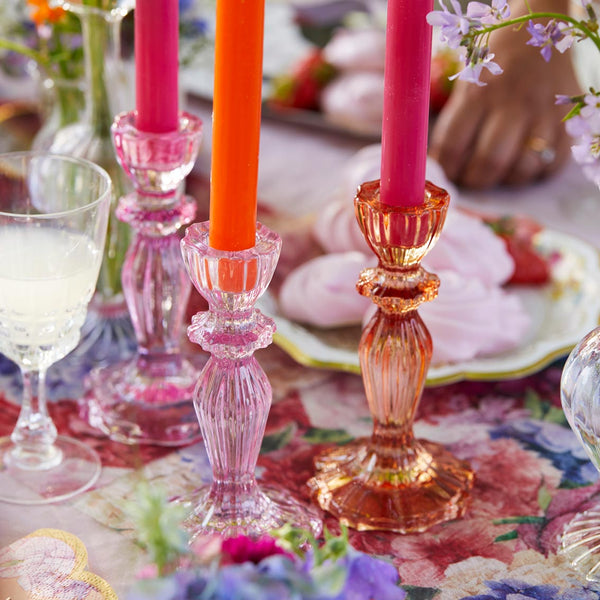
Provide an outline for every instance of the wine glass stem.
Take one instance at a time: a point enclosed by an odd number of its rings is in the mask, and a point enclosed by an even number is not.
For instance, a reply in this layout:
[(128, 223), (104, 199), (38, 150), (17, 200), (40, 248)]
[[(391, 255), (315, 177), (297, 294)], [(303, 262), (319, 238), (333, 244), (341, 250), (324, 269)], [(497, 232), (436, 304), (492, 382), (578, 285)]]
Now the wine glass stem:
[(23, 384), (23, 396), (21, 409), (16, 426), (11, 436), (14, 447), (10, 455), (11, 463), (21, 468), (32, 470), (39, 470), (48, 469), (58, 464), (61, 459), (60, 450), (54, 446), (57, 436), (57, 430), (48, 412), (45, 391), (45, 381), (46, 369), (39, 370), (22, 370)]

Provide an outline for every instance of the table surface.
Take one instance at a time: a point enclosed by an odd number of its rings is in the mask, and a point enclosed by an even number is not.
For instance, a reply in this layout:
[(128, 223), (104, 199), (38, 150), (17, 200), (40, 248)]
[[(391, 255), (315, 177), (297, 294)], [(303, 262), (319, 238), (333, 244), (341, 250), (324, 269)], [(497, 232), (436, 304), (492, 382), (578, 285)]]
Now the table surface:
[[(561, 528), (572, 515), (594, 502), (600, 490), (597, 475), (566, 423), (560, 409), (559, 386), (561, 361), (523, 379), (494, 382), (463, 382), (425, 389), (414, 428), (418, 436), (444, 444), (457, 456), (470, 462), (477, 475), (470, 505), (463, 519), (436, 526), (424, 534), (402, 535), (378, 532), (350, 534), (353, 545), (362, 550), (390, 558), (398, 568), (403, 583), (411, 587), (411, 598), (452, 600), (490, 592), (486, 581), (522, 581), (521, 589), (544, 583), (557, 586), (545, 596), (525, 595), (516, 597), (563, 598), (561, 590), (572, 589), (575, 598), (583, 598), (585, 584), (556, 553)], [(78, 417), (76, 408), (81, 382), (59, 381), (53, 392), (52, 413), (60, 431), (78, 436), (99, 450), (104, 469), (95, 489), (71, 501), (39, 508), (0, 504), (0, 547), (45, 526), (65, 530), (79, 537), (87, 547), (90, 569), (111, 584), (119, 596), (123, 597), (146, 559), (133, 542), (121, 505), (141, 475), (155, 481), (166, 482), (170, 493), (188, 490), (210, 478), (210, 469), (202, 443), (178, 450), (127, 447), (105, 439)], [(259, 465), (260, 481), (286, 485), (295, 497), (308, 501), (305, 483), (311, 474), (313, 457), (326, 446), (369, 434), (371, 425), (361, 379), (357, 375), (300, 366), (276, 346), (256, 353), (273, 386), (273, 401)], [(350, 136), (264, 119), (262, 128), (259, 196), (262, 207), (296, 218), (316, 213), (337, 189), (344, 164), (366, 143)], [(498, 190), (475, 194), (461, 191), (456, 203), (486, 211), (529, 214), (548, 227), (576, 235), (600, 248), (600, 196), (596, 188), (584, 180), (575, 165), (571, 165), (551, 180), (522, 189)], [(0, 361), (0, 427), (4, 435), (10, 433), (18, 414), (15, 370), (8, 361)], [(207, 176), (210, 160), (210, 103), (190, 98), (188, 108), (204, 119), (204, 142), (194, 173)], [(335, 522), (327, 516), (326, 523), (335, 529)], [(600, 593), (590, 592), (590, 598), (600, 598)]]

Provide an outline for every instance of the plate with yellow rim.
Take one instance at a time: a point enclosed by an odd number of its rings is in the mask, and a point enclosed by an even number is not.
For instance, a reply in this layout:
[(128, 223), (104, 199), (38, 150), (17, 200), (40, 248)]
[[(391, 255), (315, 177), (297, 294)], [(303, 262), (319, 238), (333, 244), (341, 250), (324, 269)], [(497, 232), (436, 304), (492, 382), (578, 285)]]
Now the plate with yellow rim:
[[(541, 253), (557, 257), (552, 262), (550, 283), (542, 286), (514, 286), (510, 289), (518, 295), (531, 319), (529, 331), (519, 346), (509, 351), (461, 362), (432, 365), (428, 371), (427, 385), (433, 386), (463, 380), (498, 380), (519, 378), (539, 371), (557, 359), (567, 355), (580, 339), (600, 323), (600, 253), (596, 248), (586, 242), (568, 234), (546, 229), (537, 234), (535, 244)], [(280, 314), (274, 297), (267, 292), (260, 300), (258, 306), (261, 311), (274, 319), (277, 327), (273, 342), (302, 364), (313, 367), (359, 373), (358, 345), (361, 331), (360, 326), (331, 329), (320, 329), (291, 321)]]

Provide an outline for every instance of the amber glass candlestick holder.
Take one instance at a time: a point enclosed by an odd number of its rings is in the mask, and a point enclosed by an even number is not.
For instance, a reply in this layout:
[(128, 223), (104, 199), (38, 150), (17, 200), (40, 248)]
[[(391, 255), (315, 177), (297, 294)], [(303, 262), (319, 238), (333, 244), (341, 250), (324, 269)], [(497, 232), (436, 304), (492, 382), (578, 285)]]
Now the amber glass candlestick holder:
[(424, 205), (409, 207), (383, 205), (379, 198), (379, 179), (360, 186), (355, 202), (357, 219), (367, 242), (379, 260), (378, 267), (363, 270), (356, 285), (359, 293), (371, 299), (378, 309), (363, 330), (359, 346), (359, 356), (367, 400), (374, 423), (372, 435), (324, 452), (315, 460), (316, 472), (309, 485), (318, 504), (348, 526), (360, 530), (386, 530), (404, 533), (423, 531), (435, 524), (461, 516), (464, 512), (473, 480), (473, 473), (468, 464), (456, 458), (439, 444), (414, 438), (413, 421), (423, 390), (432, 354), (431, 337), (417, 310), (421, 304), (437, 297), (439, 278), (421, 267), (419, 263), (436, 242), (443, 227), (449, 200), (448, 193), (427, 181)]

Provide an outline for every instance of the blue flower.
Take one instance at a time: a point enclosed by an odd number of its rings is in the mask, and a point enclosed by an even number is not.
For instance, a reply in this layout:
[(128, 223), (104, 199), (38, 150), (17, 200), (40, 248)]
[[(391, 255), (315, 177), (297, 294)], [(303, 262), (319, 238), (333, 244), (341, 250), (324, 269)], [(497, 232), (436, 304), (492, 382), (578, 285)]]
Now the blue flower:
[(528, 598), (536, 600), (559, 600), (559, 588), (552, 585), (532, 585), (528, 583), (516, 580), (507, 579), (499, 581), (487, 581), (486, 586), (490, 589), (489, 593), (466, 597), (461, 600), (509, 600), (513, 598), (521, 600), (525, 600)]
[(486, 586), (490, 592), (462, 598), (462, 600), (525, 600), (529, 599), (536, 600), (598, 600), (600, 597), (600, 593), (589, 588), (579, 586), (575, 589), (570, 589), (562, 592), (557, 586), (547, 584), (545, 585), (534, 585), (522, 581), (510, 579), (498, 581), (486, 581)]

